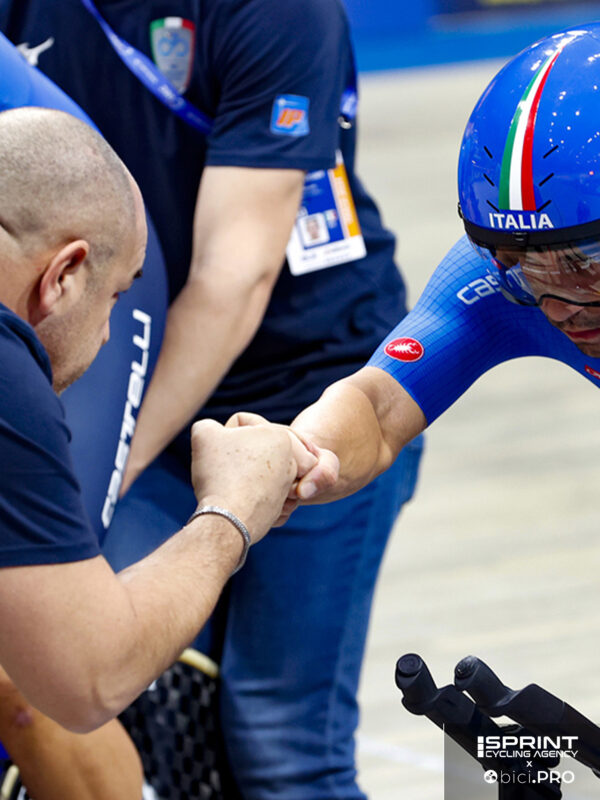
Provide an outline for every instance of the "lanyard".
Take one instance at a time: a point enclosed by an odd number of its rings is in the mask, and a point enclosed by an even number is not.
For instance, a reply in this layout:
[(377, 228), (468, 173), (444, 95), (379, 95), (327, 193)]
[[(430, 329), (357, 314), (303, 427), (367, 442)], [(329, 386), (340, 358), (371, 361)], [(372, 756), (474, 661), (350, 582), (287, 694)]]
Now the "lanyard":
[[(187, 123), (203, 134), (209, 134), (214, 126), (213, 120), (182, 96), (148, 57), (116, 34), (99, 12), (92, 0), (81, 0), (82, 4), (93, 15), (116, 52), (124, 63), (153, 94), (174, 113)], [(353, 79), (342, 95), (339, 113), (346, 124), (342, 123), (343, 127), (350, 126), (356, 116), (358, 103), (356, 68), (353, 54)]]
[(203, 134), (209, 134), (213, 127), (213, 120), (180, 95), (170, 81), (164, 77), (149, 58), (117, 35), (100, 14), (92, 0), (80, 0), (84, 6), (97, 21), (113, 47), (123, 62), (154, 95), (175, 114)]

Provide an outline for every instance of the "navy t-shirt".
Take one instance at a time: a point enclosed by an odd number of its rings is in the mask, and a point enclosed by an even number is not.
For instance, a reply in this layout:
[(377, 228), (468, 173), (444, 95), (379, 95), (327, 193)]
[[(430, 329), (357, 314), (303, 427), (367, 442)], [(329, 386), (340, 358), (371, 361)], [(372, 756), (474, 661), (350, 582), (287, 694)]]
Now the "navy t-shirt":
[(46, 353), (31, 327), (0, 303), (0, 452), (3, 458), (0, 473), (0, 567), (68, 562), (87, 559), (99, 555), (98, 541), (91, 529), (83, 507), (79, 487), (73, 473), (69, 451), (70, 434), (65, 422), (62, 404), (52, 388), (50, 364)]
[[(259, 331), (201, 413), (222, 419), (242, 407), (285, 422), (317, 397), (326, 385), (361, 366), (387, 332), (405, 312), (404, 287), (393, 260), (395, 238), (382, 227), (378, 211), (354, 172), (356, 126), (346, 131), (338, 123), (341, 94), (353, 78), (353, 61), (347, 20), (340, 0), (103, 0), (95, 4), (114, 31), (152, 59), (152, 26), (174, 17), (183, 19), (195, 36), (186, 98), (216, 121), (212, 133), (206, 138), (175, 116), (120, 61), (94, 17), (76, 0), (0, 0), (0, 27), (12, 42), (39, 49), (38, 66), (86, 110), (131, 170), (140, 185), (159, 234), (168, 268), (171, 298), (185, 283), (191, 255), (193, 214), (198, 186), (204, 165), (313, 169), (334, 167), (336, 148), (342, 150), (368, 253), (360, 260), (294, 278), (284, 265)], [(301, 97), (308, 106), (308, 135), (290, 135), (271, 129), (274, 100), (282, 95)]]

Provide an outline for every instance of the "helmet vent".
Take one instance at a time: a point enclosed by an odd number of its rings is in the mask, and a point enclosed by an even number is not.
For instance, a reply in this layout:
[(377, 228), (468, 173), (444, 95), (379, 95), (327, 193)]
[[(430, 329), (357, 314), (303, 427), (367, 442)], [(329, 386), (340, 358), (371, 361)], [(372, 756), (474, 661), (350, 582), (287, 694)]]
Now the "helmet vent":
[(487, 204), (494, 209), (494, 211), (499, 213), (499, 208), (492, 203), (488, 200), (487, 199)]
[(547, 207), (552, 201), (553, 200), (548, 200), (541, 206), (537, 209), (536, 208), (536, 213), (539, 213)]
[(551, 148), (548, 152), (546, 152), (543, 156), (544, 159), (548, 157), (550, 155), (557, 150), (559, 145), (555, 145), (555, 146)]
[(548, 181), (554, 176), (554, 173), (551, 173), (545, 177), (545, 178), (537, 185), (541, 187), (543, 185)]
[(484, 173), (484, 177), (489, 184), (493, 187), (496, 185), (494, 183), (488, 175)]
[(490, 159), (493, 159), (492, 153), (490, 151), (486, 146), (484, 146), (484, 150), (486, 154), (487, 154)]

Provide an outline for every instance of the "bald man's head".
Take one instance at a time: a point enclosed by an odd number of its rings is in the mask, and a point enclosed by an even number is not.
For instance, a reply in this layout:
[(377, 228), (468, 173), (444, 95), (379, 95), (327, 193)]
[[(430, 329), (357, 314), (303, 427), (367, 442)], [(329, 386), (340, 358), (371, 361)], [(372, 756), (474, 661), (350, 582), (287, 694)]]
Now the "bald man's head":
[(90, 126), (63, 112), (34, 108), (21, 108), (0, 113), (0, 301), (32, 325), (50, 358), (55, 389), (61, 391), (86, 370), (103, 343), (108, 340), (110, 313), (120, 293), (126, 291), (141, 271), (146, 243), (146, 223), (141, 194), (130, 174), (111, 148)]
[(105, 140), (87, 124), (63, 112), (38, 108), (19, 108), (0, 113), (0, 225), (25, 253), (32, 253), (42, 248), (51, 248), (79, 238), (85, 239), (90, 245), (89, 263), (93, 270), (112, 258), (122, 245), (135, 224), (134, 183), (126, 168)]

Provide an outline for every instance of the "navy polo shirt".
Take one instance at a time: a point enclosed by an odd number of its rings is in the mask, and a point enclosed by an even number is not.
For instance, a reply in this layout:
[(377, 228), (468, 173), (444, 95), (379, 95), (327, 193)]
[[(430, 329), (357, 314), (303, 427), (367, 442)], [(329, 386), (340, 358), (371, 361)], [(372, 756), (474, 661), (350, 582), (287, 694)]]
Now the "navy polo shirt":
[(76, 561), (99, 555), (98, 541), (90, 526), (83, 508), (79, 486), (73, 473), (69, 451), (70, 434), (65, 422), (62, 404), (52, 388), (50, 364), (46, 353), (31, 327), (0, 303), (0, 452), (3, 458), (0, 473), (0, 566), (30, 565)]

